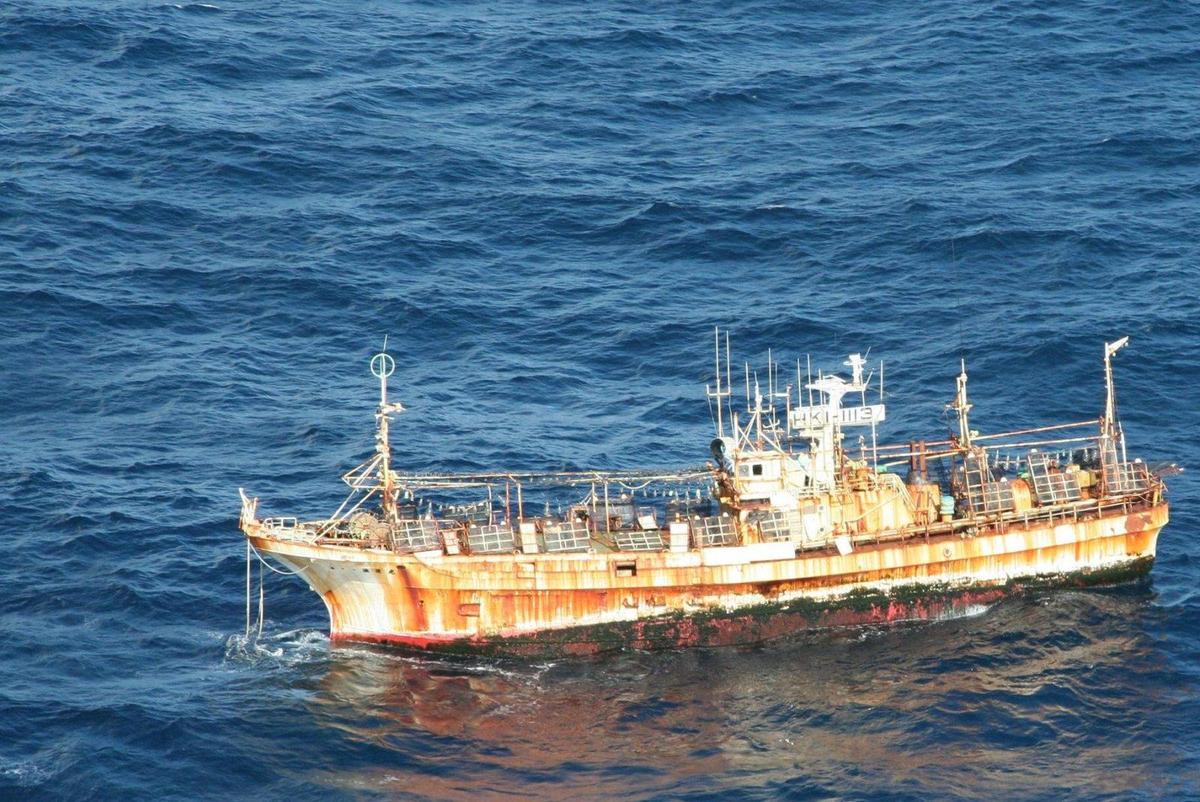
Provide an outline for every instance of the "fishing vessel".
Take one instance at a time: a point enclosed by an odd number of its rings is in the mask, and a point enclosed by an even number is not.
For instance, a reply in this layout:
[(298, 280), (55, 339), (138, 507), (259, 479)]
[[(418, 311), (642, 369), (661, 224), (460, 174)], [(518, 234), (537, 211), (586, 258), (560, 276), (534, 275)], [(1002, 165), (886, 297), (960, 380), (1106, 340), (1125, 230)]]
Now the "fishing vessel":
[(836, 374), (797, 369), (794, 383), (784, 383), (781, 368), (769, 356), (764, 386), (748, 367), (744, 370), (745, 405), (735, 410), (728, 332), (714, 332), (714, 381), (705, 388), (715, 428), (706, 463), (685, 469), (411, 473), (395, 468), (389, 435), (393, 416), (405, 410), (387, 396), (395, 361), (384, 349), (369, 362), (379, 387), (374, 456), (342, 477), (351, 490), (343, 504), (328, 518), (259, 517), (259, 502), (242, 491), (240, 525), (247, 541), (247, 624), (249, 629), (251, 555), (305, 581), (328, 609), (331, 639), (452, 653), (538, 656), (755, 643), (807, 629), (935, 619), (968, 613), (1031, 587), (1117, 583), (1149, 571), (1168, 512), (1163, 475), (1168, 471), (1128, 457), (1113, 388), (1112, 359), (1129, 339), (1104, 344), (1104, 407), (1095, 418), (998, 433), (972, 430), (965, 361), (960, 367), (945, 434), (935, 439), (879, 443), (880, 428), (887, 424), (882, 361), (871, 367), (861, 354), (851, 354)]

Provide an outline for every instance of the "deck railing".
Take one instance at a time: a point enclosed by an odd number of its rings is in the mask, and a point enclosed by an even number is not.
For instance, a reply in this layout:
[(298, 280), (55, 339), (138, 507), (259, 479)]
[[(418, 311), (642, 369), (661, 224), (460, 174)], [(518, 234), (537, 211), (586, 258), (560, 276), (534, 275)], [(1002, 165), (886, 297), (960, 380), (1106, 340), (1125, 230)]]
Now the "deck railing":
[[(1027, 527), (1094, 519), (1116, 511), (1127, 514), (1146, 509), (1161, 500), (1162, 482), (1139, 463), (1127, 463), (1133, 483), (1140, 491), (1119, 496), (1069, 501), (999, 514), (977, 514), (948, 521), (867, 533), (854, 533), (837, 530), (815, 537), (809, 532), (791, 533), (790, 539), (781, 529), (785, 522), (777, 516), (754, 516), (745, 529), (765, 541), (781, 541), (791, 539), (797, 554), (835, 548), (836, 541), (847, 538), (855, 546), (953, 534), (970, 536), (985, 531), (1003, 531), (1011, 527)], [(462, 553), (462, 545), (468, 545), (467, 553), (486, 554), (517, 553), (516, 541), (499, 537), (499, 530), (507, 527), (484, 527), (451, 520), (418, 519), (401, 521), (393, 526), (379, 520), (377, 532), (359, 531), (348, 522), (302, 522), (293, 517), (272, 517), (259, 522), (262, 533), (278, 539), (406, 553), (438, 550), (451, 554)], [(603, 537), (589, 535), (590, 548), (544, 548), (547, 553), (602, 551), (653, 551), (666, 549), (665, 530), (657, 530), (653, 548), (639, 540), (636, 547), (616, 530)], [(691, 520), (693, 548), (715, 548), (736, 543), (737, 539), (708, 537), (709, 521), (697, 528), (697, 521)], [(531, 521), (537, 528), (563, 526), (552, 521)], [(644, 539), (645, 530), (629, 530)], [(786, 528), (794, 530), (794, 523), (789, 520)]]

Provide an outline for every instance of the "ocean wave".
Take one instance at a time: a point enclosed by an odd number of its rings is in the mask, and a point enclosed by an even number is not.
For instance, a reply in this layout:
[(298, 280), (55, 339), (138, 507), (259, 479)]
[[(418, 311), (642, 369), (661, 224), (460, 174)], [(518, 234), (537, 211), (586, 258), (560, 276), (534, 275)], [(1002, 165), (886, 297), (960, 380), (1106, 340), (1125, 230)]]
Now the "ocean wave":
[[(1018, 799), (1195, 797), (1199, 673), (1195, 462), (1200, 436), (1190, 392), (1200, 325), (1194, 258), (1198, 13), (1175, 5), (1047, 7), (1026, 3), (799, 9), (764, 0), (684, 6), (410, 6), (36, 3), (20, 0), (0, 15), (0, 305), (4, 346), (0, 351), (0, 507), (6, 512), (0, 704), (0, 796), (62, 798), (361, 795), (684, 798), (865, 797), (991, 799), (999, 786)], [(238, 486), (255, 491), (270, 514), (328, 515), (343, 498), (339, 474), (370, 454), (378, 387), (366, 364), (386, 336), (399, 365), (390, 392), (408, 408), (392, 428), (398, 466), (425, 471), (694, 464), (708, 458), (712, 326), (732, 327), (734, 351), (762, 371), (768, 349), (793, 372), (808, 353), (825, 372), (869, 348), (887, 364), (888, 437), (939, 436), (961, 356), (970, 370), (973, 424), (987, 430), (1100, 414), (1102, 342), (1133, 336), (1114, 364), (1131, 451), (1189, 467), (1171, 480), (1172, 515), (1150, 583), (1111, 591), (1032, 595), (931, 625), (814, 634), (746, 649), (614, 656), (541, 665), (435, 660), (328, 641), (325, 605), (300, 581), (267, 573), (264, 632), (245, 636), (245, 545), (237, 530)]]

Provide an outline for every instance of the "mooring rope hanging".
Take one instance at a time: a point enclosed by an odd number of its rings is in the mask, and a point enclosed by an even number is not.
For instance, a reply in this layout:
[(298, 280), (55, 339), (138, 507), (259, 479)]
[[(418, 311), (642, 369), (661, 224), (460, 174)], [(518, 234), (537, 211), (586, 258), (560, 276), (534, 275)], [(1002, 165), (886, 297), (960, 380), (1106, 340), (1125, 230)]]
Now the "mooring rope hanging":
[[(248, 548), (252, 550), (261, 564), (270, 570), (278, 574), (286, 576), (300, 576), (302, 575), (300, 571), (284, 571), (276, 568), (265, 561), (261, 556), (257, 549), (250, 544), (249, 540), (247, 540)], [(248, 591), (248, 598), (249, 596), (249, 589)]]
[(259, 571), (259, 595), (258, 618), (258, 638), (262, 637), (264, 622), (264, 601), (265, 597), (264, 584), (264, 575), (261, 565)]
[(264, 567), (280, 575), (291, 576), (301, 575), (300, 571), (283, 571), (276, 568), (264, 560), (256, 548), (255, 548), (247, 538), (246, 567), (246, 619), (245, 636), (248, 641), (252, 631), (252, 567), (251, 553), (255, 556), (260, 564), (259, 573), (259, 597), (258, 606), (257, 637), (261, 637), (264, 629), (265, 609)]
[(251, 625), (251, 572), (252, 568), (251, 553), (251, 544), (247, 538), (246, 545), (246, 615), (245, 637), (249, 640)]

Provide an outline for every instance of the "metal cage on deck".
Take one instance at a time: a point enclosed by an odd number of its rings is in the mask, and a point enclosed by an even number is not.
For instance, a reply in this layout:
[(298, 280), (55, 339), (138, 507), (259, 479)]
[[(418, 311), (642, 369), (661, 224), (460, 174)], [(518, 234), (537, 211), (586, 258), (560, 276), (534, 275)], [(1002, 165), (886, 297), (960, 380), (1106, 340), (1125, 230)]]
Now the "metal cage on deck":
[(612, 534), (619, 551), (660, 551), (665, 549), (666, 545), (663, 539), (661, 531), (657, 530), (623, 530)]
[(1059, 471), (1056, 465), (1052, 465), (1050, 455), (1038, 452), (1031, 452), (1026, 458), (1034, 493), (1039, 505), (1050, 505), (1081, 500), (1081, 491), (1075, 475)]
[(758, 527), (764, 542), (783, 542), (790, 541), (793, 535), (792, 522), (789, 515), (784, 510), (771, 510), (755, 514), (751, 519)]
[(439, 527), (437, 521), (430, 519), (401, 520), (393, 536), (393, 548), (398, 552), (413, 552), (440, 549), (442, 545), (439, 535)]
[(736, 545), (738, 541), (736, 526), (732, 517), (725, 515), (720, 516), (700, 517), (693, 519), (692, 529), (696, 541), (696, 545), (702, 548), (707, 547)]
[(554, 524), (550, 524), (545, 527), (543, 534), (546, 553), (569, 553), (586, 552), (590, 550), (590, 533), (586, 524), (582, 522), (577, 521)]
[(513, 530), (505, 525), (492, 525), (472, 524), (468, 530), (468, 547), (472, 553), (481, 554), (491, 554), (510, 553), (516, 550), (515, 540)]

